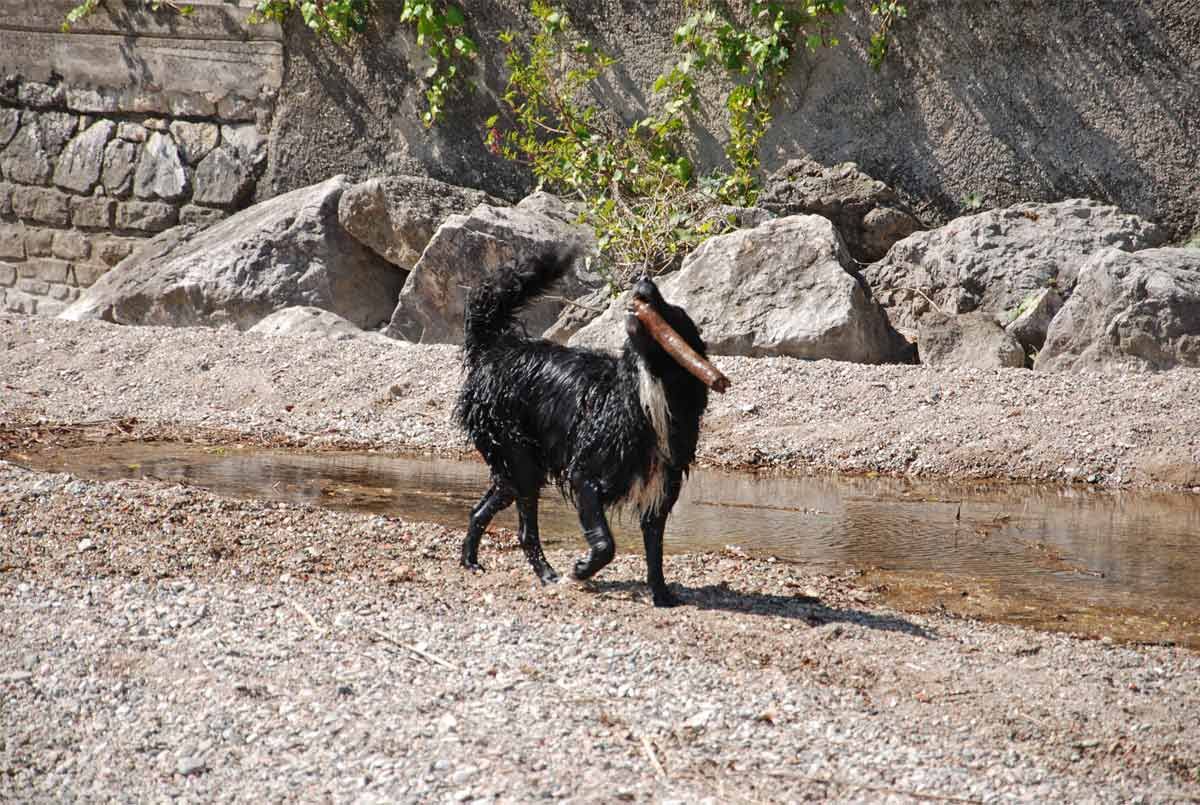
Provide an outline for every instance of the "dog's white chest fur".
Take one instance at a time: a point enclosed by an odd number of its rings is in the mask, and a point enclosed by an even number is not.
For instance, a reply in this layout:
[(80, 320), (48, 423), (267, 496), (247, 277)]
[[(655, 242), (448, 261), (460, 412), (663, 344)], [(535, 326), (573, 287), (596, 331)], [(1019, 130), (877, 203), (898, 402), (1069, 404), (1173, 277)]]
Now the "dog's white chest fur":
[(671, 413), (662, 381), (654, 376), (643, 363), (639, 365), (639, 396), (641, 405), (656, 434), (656, 454), (652, 460), (648, 478), (639, 481), (630, 489), (629, 500), (643, 513), (657, 511), (661, 506), (666, 493), (663, 465), (670, 461), (671, 455), (669, 438)]

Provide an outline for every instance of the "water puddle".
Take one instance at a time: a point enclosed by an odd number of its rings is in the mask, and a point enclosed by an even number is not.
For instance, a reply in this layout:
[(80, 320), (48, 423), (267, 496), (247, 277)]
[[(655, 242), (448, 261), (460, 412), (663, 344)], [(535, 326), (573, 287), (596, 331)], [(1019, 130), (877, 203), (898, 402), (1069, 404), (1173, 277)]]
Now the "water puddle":
[[(975, 617), (1135, 641), (1170, 642), (1200, 649), (1200, 496), (1019, 485), (935, 483), (893, 479), (753, 475), (706, 470), (694, 472), (668, 526), (668, 552), (737, 551), (836, 572), (854, 567), (869, 571), (867, 580), (893, 603), (911, 611), (937, 608)], [(272, 499), (399, 516), (460, 527), (487, 484), (486, 468), (477, 462), (343, 453), (304, 453), (168, 444), (125, 443), (107, 446), (54, 450), (28, 458), (27, 465), (93, 479), (142, 478), (202, 487), (223, 495)], [(547, 489), (540, 522), (546, 544), (582, 546), (574, 510)], [(621, 550), (641, 550), (635, 519), (628, 517), (613, 523)], [(514, 510), (497, 517), (497, 525), (516, 528)]]

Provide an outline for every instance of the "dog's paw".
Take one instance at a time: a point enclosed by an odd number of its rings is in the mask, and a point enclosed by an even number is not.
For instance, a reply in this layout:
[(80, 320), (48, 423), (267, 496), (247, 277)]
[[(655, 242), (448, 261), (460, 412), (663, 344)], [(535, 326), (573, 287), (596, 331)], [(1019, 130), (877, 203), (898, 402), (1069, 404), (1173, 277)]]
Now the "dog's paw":
[(476, 574), (481, 574), (485, 572), (485, 568), (478, 562), (461, 561), (460, 563), (463, 568)]
[(557, 584), (560, 580), (560, 576), (553, 568), (547, 565), (538, 575), (541, 582), (544, 585)]
[(656, 608), (668, 608), (681, 606), (684, 602), (668, 590), (663, 590), (653, 592), (653, 603)]

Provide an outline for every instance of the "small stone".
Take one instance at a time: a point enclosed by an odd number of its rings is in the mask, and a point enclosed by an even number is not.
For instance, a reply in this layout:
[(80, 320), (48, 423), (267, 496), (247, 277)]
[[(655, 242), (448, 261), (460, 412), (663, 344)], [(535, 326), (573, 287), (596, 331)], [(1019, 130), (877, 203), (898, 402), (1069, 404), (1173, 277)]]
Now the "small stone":
[(93, 550), (95, 546), (93, 541), (89, 538), (84, 538), (79, 541), (77, 545), (77, 552), (81, 553)]
[(176, 766), (176, 772), (183, 776), (191, 776), (200, 774), (208, 770), (205, 762), (202, 758), (194, 756), (185, 756), (178, 759)]

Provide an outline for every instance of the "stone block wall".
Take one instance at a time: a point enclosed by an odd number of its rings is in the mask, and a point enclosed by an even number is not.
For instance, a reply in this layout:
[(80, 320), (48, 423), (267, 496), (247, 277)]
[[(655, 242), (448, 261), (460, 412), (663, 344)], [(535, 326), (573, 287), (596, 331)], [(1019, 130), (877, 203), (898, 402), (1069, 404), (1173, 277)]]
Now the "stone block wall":
[(146, 11), (140, 3), (112, 2), (66, 34), (59, 27), (72, 2), (0, 0), (0, 310), (54, 316), (148, 237), (180, 223), (207, 225), (250, 203), (266, 164), (266, 140), (282, 70), (282, 47), (277, 27), (246, 25), (247, 5), (207, 0), (190, 17)]

